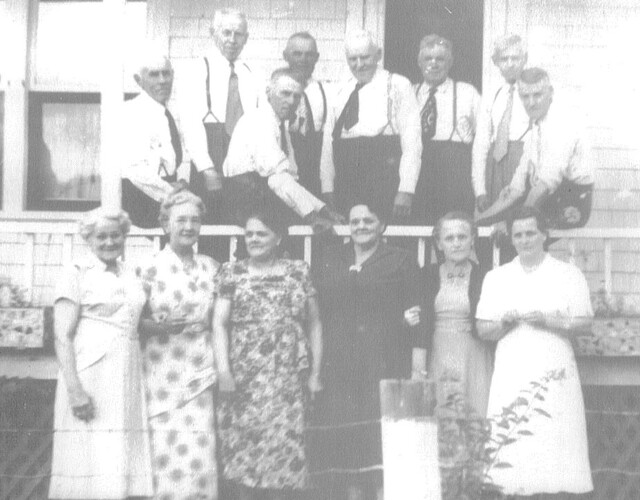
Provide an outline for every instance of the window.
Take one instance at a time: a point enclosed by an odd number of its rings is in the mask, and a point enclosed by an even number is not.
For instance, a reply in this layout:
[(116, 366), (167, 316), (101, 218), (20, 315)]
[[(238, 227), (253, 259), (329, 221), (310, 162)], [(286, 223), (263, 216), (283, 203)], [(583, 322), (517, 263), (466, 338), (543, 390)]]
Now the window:
[[(125, 10), (125, 22), (120, 33), (106, 33), (102, 19), (102, 2), (93, 0), (40, 0), (37, 4), (36, 29), (30, 61), (30, 81), (28, 125), (29, 152), (28, 157), (27, 210), (84, 210), (97, 205), (100, 198), (100, 77), (102, 70), (100, 56), (109, 40), (109, 36), (124, 36), (128, 47), (136, 47), (144, 39), (146, 31), (146, 3), (142, 1), (127, 2)], [(136, 91), (131, 75), (125, 75), (125, 89)]]

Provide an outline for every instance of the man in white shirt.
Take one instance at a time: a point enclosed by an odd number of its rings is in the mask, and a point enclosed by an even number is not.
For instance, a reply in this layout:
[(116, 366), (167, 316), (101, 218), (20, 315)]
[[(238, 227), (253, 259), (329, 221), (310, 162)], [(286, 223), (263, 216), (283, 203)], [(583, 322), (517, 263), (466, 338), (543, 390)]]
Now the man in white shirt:
[(493, 205), (479, 215), (480, 221), (494, 221), (503, 219), (511, 207), (524, 198), (524, 204), (534, 206), (542, 211), (549, 219), (550, 227), (561, 228), (580, 227), (587, 223), (590, 213), (594, 178), (593, 171), (584, 137), (584, 121), (572, 110), (565, 109), (559, 104), (552, 105), (554, 91), (547, 72), (539, 68), (530, 68), (522, 71), (518, 84), (518, 92), (531, 122), (531, 131), (526, 135), (522, 157), (509, 185), (503, 189), (499, 197)]
[(345, 221), (327, 208), (325, 203), (314, 196), (298, 183), (298, 170), (293, 151), (288, 122), (294, 116), (302, 95), (302, 86), (296, 78), (296, 74), (288, 68), (274, 70), (267, 90), (268, 104), (264, 104), (242, 116), (236, 126), (223, 167), (224, 174), (229, 191), (230, 201), (237, 207), (231, 211), (240, 217), (263, 204), (269, 204), (269, 193), (273, 193), (291, 210), (289, 215), (297, 214), (304, 222), (312, 225), (317, 232), (330, 229), (333, 224)]
[(418, 58), (418, 63), (424, 79), (414, 87), (421, 115), (422, 143), (422, 166), (414, 203), (414, 221), (419, 224), (435, 224), (440, 217), (453, 210), (464, 210), (472, 215), (474, 207), (474, 199), (471, 178), (471, 144), (474, 140), (477, 118), (480, 106), (480, 94), (470, 83), (453, 81), (448, 75), (453, 64), (452, 45), (450, 41), (436, 34), (429, 34), (421, 40)]
[(259, 98), (264, 89), (263, 83), (239, 57), (249, 37), (247, 19), (243, 13), (232, 9), (223, 9), (215, 12), (211, 31), (215, 46), (202, 60), (198, 60), (192, 74), (185, 76), (186, 83), (180, 94), (183, 112), (183, 129), (185, 145), (191, 160), (191, 189), (203, 199), (209, 211), (206, 222), (220, 221), (221, 211), (219, 200), (222, 187), (222, 165), (225, 159), (231, 135), (238, 120), (246, 112), (257, 107)]
[(149, 50), (144, 53), (134, 76), (142, 91), (137, 97), (125, 103), (122, 136), (123, 140), (122, 195), (123, 209), (128, 212), (134, 225), (145, 228), (159, 227), (158, 212), (160, 202), (171, 191), (176, 180), (176, 170), (182, 160), (182, 146), (174, 118), (166, 106), (172, 91), (173, 71), (170, 61), (163, 55)]
[(321, 82), (314, 79), (312, 75), (319, 57), (316, 41), (308, 32), (299, 32), (290, 36), (282, 55), (289, 67), (297, 76), (303, 87), (303, 94), (294, 117), (290, 120), (290, 132), (297, 165), (300, 184), (316, 196), (321, 196), (319, 167), (322, 142), (322, 136), (327, 113), (327, 100), (325, 91)]
[(516, 83), (527, 61), (527, 52), (525, 44), (519, 35), (509, 35), (497, 40), (495, 44), (492, 59), (504, 79), (502, 85), (483, 100), (482, 109), (479, 119), (473, 148), (472, 167), (473, 185), (477, 209), (481, 212), (487, 209), (497, 198), (502, 189), (510, 183), (522, 155), (523, 139), (529, 128), (529, 119), (522, 102), (517, 95)]
[(330, 102), (323, 140), (320, 171), (323, 196), (331, 204), (335, 203), (339, 211), (345, 215), (355, 202), (371, 203), (393, 222), (408, 222), (414, 193), (420, 170), (420, 159), (422, 148), (420, 137), (420, 120), (416, 100), (409, 81), (403, 76), (390, 73), (379, 67), (382, 52), (367, 31), (358, 31), (349, 35), (345, 43), (346, 58), (352, 76), (339, 87), (334, 100)]

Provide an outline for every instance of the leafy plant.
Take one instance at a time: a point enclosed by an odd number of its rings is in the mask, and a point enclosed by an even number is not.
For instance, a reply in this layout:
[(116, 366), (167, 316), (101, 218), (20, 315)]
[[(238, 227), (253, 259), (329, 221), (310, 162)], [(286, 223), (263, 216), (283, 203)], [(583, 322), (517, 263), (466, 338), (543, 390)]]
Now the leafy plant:
[(504, 407), (500, 414), (487, 419), (477, 415), (465, 399), (459, 379), (455, 374), (445, 373), (440, 381), (440, 391), (446, 395), (444, 402), (436, 408), (439, 428), (439, 450), (443, 500), (500, 500), (505, 498), (500, 487), (494, 484), (489, 473), (492, 469), (511, 468), (511, 464), (499, 459), (500, 451), (521, 439), (525, 439), (533, 435), (527, 424), (534, 418), (551, 418), (550, 414), (542, 407), (550, 382), (566, 379), (565, 369), (549, 371), (537, 381), (531, 381), (508, 406)]
[(0, 307), (26, 308), (32, 306), (28, 298), (28, 293), (27, 289), (10, 283), (4, 283), (0, 285)]

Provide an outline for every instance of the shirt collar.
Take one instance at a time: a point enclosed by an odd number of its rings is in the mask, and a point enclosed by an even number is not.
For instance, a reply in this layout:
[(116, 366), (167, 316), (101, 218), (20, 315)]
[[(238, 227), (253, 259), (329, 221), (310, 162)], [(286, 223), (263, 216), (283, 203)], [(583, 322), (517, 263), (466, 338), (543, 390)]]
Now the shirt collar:
[[(215, 45), (208, 53), (207, 57), (211, 63), (217, 66), (223, 66), (229, 68), (231, 63), (220, 51)], [(240, 55), (233, 61), (234, 69), (237, 73), (238, 67), (245, 65), (244, 64), (241, 55)]]
[(151, 112), (160, 113), (164, 115), (166, 107), (158, 102), (154, 99), (145, 91), (141, 89), (141, 92), (138, 97), (140, 104), (146, 108)]
[[(98, 258), (93, 252), (89, 252), (85, 259), (83, 259), (82, 265), (88, 269), (95, 269), (104, 272), (107, 268), (107, 264), (103, 261)], [(123, 268), (123, 264), (121, 260), (117, 260), (116, 263), (118, 273), (119, 275)]]

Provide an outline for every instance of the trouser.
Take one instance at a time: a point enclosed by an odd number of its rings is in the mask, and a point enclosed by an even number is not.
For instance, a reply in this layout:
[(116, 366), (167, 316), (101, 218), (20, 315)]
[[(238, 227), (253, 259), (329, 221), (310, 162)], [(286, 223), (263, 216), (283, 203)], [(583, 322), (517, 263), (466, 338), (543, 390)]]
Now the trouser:
[[(150, 197), (134, 185), (130, 180), (126, 178), (122, 180), (122, 209), (128, 213), (131, 220), (134, 225), (141, 228), (158, 228), (160, 225), (158, 220), (160, 203)], [(162, 179), (170, 183), (176, 181), (176, 175), (172, 175)]]

